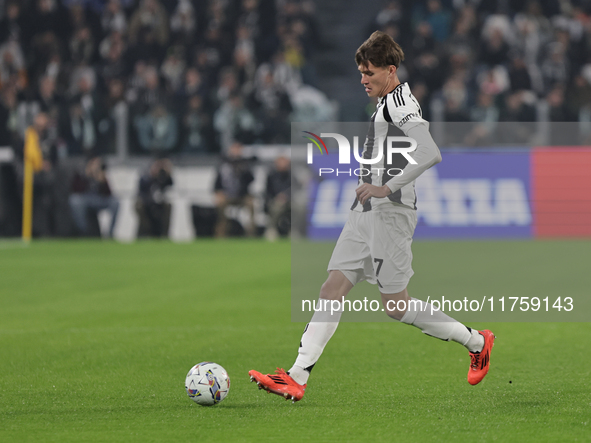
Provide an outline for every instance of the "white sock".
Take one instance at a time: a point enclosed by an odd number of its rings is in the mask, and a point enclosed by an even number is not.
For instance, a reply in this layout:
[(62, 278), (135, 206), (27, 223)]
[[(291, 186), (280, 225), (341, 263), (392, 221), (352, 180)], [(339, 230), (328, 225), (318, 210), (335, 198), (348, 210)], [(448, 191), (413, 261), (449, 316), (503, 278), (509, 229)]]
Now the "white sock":
[(484, 337), (475, 329), (471, 329), (471, 337), (467, 344), (465, 345), (467, 349), (471, 352), (481, 352), (484, 346)]
[(298, 356), (293, 366), (288, 372), (291, 377), (299, 384), (303, 385), (307, 383), (311, 370), (321, 355), (326, 345), (336, 330), (340, 321), (342, 310), (331, 312), (329, 304), (328, 312), (324, 311), (315, 312), (311, 320), (307, 325), (302, 336), (298, 352)]
[(407, 310), (400, 322), (412, 325), (421, 329), (423, 333), (447, 341), (455, 341), (465, 346), (472, 352), (479, 352), (484, 347), (484, 338), (476, 331), (468, 328), (441, 311), (433, 309), (431, 304), (422, 301), (415, 298), (411, 298), (411, 302), (407, 305)]
[(310, 372), (301, 367), (297, 366), (294, 363), (294, 365), (288, 372), (289, 374), (298, 384), (303, 385), (307, 384), (308, 377), (309, 379)]

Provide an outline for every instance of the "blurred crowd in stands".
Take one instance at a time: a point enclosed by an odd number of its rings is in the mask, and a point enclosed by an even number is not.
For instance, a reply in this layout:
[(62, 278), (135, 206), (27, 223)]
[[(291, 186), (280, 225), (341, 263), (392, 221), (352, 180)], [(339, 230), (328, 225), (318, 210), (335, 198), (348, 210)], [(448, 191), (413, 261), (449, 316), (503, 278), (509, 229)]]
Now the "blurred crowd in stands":
[[(325, 95), (316, 88), (315, 70), (310, 62), (318, 37), (312, 1), (232, 0), (0, 0), (0, 146), (12, 147), (16, 155), (15, 167), (5, 165), (0, 172), (0, 236), (18, 233), (22, 191), (22, 162), (27, 128), (33, 127), (43, 159), (35, 173), (33, 234), (37, 236), (97, 234), (97, 211), (109, 210), (112, 221), (107, 235), (112, 235), (119, 205), (108, 184), (105, 163), (99, 156), (149, 155), (158, 158), (139, 182), (136, 209), (140, 219), (138, 235), (167, 235), (171, 205), (157, 200), (172, 183), (163, 177), (171, 177), (171, 164), (164, 156), (227, 155), (232, 144), (289, 144), (291, 120), (335, 120), (334, 109)], [(74, 158), (84, 159), (73, 166), (65, 161)]]
[[(330, 116), (325, 96), (313, 86), (317, 83), (312, 57), (321, 40), (311, 0), (5, 0), (0, 26), (0, 145), (20, 146), (26, 129), (40, 111), (50, 118), (43, 146), (50, 161), (73, 155), (130, 153), (179, 152), (192, 154), (225, 152), (234, 140), (247, 144), (290, 143), (290, 121), (321, 120)], [(434, 105), (442, 105), (444, 121), (534, 121), (540, 118), (536, 104), (545, 103), (549, 121), (574, 121), (590, 119), (591, 85), (591, 2), (584, 0), (429, 0), (417, 1), (388, 0), (365, 34), (379, 28), (392, 35), (403, 47), (407, 56), (399, 72), (402, 81), (408, 80), (429, 121)]]
[(39, 111), (49, 114), (48, 139), (52, 160), (78, 154), (116, 154), (119, 147), (132, 153), (177, 152), (193, 154), (222, 152), (234, 140), (244, 143), (289, 143), (289, 121), (300, 111), (306, 119), (306, 104), (294, 103), (293, 97), (299, 89), (313, 90), (312, 99), (322, 103), (325, 96), (314, 88), (314, 70), (309, 62), (317, 39), (312, 2), (267, 0), (6, 0), (0, 27), (0, 145), (19, 145), (25, 130)]
[[(232, 206), (247, 209), (249, 220), (242, 232), (257, 236), (253, 212), (251, 160), (241, 158), (242, 145), (289, 144), (291, 121), (338, 121), (338, 107), (320, 90), (314, 62), (323, 63), (317, 52), (339, 45), (331, 40), (329, 28), (322, 37), (313, 0), (0, 0), (0, 145), (15, 149), (15, 167), (0, 164), (0, 235), (18, 235), (22, 190), (22, 159), (27, 127), (36, 130), (43, 161), (35, 176), (34, 236), (85, 234), (97, 230), (96, 211), (108, 210), (112, 221), (108, 232), (111, 236), (120, 206), (107, 181), (105, 157), (123, 159), (144, 154), (156, 158), (141, 176), (135, 208), (139, 218), (139, 235), (166, 236), (171, 208), (164, 196), (173, 185), (171, 156), (177, 159), (217, 156), (221, 164), (211, 189), (215, 203), (212, 235), (224, 236), (233, 230), (228, 214)], [(403, 48), (407, 57), (398, 72), (401, 81), (408, 81), (428, 121), (479, 122), (591, 121), (591, 0), (393, 0), (387, 1), (362, 35), (350, 37), (360, 42), (378, 28), (390, 34)], [(268, 238), (274, 238), (289, 231), (289, 160), (282, 158), (268, 165), (269, 177), (264, 195), (255, 196), (263, 203), (269, 221)], [(82, 159), (64, 173), (64, 159)]]
[(421, 103), (425, 118), (453, 122), (529, 122), (539, 120), (560, 122), (591, 120), (591, 2), (583, 0), (426, 0), (417, 2), (394, 0), (388, 1), (369, 26), (367, 32), (380, 29), (390, 34), (404, 49), (406, 58), (399, 72), (402, 81), (408, 80), (416, 97)]

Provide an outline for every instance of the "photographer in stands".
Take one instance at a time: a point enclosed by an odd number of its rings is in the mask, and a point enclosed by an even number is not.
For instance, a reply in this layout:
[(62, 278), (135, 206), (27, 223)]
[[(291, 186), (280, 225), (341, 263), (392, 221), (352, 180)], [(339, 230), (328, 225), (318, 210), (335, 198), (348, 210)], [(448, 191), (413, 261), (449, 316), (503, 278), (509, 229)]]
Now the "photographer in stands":
[(217, 211), (216, 237), (224, 237), (228, 234), (227, 230), (228, 222), (226, 211), (229, 205), (244, 207), (248, 210), (249, 216), (249, 222), (245, 229), (248, 236), (255, 236), (254, 208), (254, 201), (253, 196), (249, 194), (249, 185), (254, 181), (254, 177), (251, 167), (251, 163), (255, 158), (244, 158), (242, 154), (243, 148), (242, 144), (238, 142), (234, 142), (230, 147), (227, 154), (219, 168), (214, 186), (215, 198), (215, 203)]

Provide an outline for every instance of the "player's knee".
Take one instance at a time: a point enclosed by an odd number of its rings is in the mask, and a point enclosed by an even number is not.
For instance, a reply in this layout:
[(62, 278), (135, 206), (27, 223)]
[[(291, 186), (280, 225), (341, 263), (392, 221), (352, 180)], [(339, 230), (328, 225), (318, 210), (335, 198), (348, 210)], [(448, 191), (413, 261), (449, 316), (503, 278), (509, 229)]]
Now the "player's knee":
[(395, 320), (400, 321), (403, 317), (406, 312), (406, 310), (402, 311), (396, 310), (398, 309), (390, 310), (386, 309), (386, 314), (391, 318)]
[(406, 312), (407, 308), (406, 304), (403, 299), (385, 299), (384, 297), (383, 302), (385, 311), (388, 316), (393, 319), (400, 321)]
[(403, 318), (408, 308), (409, 297), (405, 290), (397, 294), (393, 294), (387, 295), (382, 294), (382, 302), (386, 313), (389, 317), (399, 321)]

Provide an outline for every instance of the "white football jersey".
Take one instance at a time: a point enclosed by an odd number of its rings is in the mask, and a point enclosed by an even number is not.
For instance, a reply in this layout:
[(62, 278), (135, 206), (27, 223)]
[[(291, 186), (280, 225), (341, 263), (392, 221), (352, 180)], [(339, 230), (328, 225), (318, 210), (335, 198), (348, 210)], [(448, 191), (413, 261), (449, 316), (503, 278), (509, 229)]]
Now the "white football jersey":
[[(412, 94), (408, 83), (401, 83), (395, 89), (379, 100), (376, 110), (372, 116), (362, 155), (363, 159), (373, 159), (377, 157), (377, 148), (382, 150), (382, 159), (376, 164), (360, 164), (360, 168), (364, 168), (368, 173), (364, 172), (359, 178), (359, 184), (368, 183), (378, 186), (382, 186), (399, 174), (398, 181), (404, 177), (404, 170), (410, 162), (401, 154), (393, 154), (391, 160), (386, 157), (386, 136), (407, 136), (409, 131), (419, 125), (424, 125), (424, 130), (428, 132), (429, 123), (422, 118), (422, 110), (416, 99)], [(416, 209), (416, 195), (414, 187), (414, 179), (384, 198), (371, 198), (362, 206), (356, 198), (351, 209), (355, 211), (362, 212), (377, 210), (384, 206), (401, 205), (409, 208)], [(404, 144), (400, 147), (405, 147), (409, 144)], [(383, 140), (381, 147), (379, 140)]]

